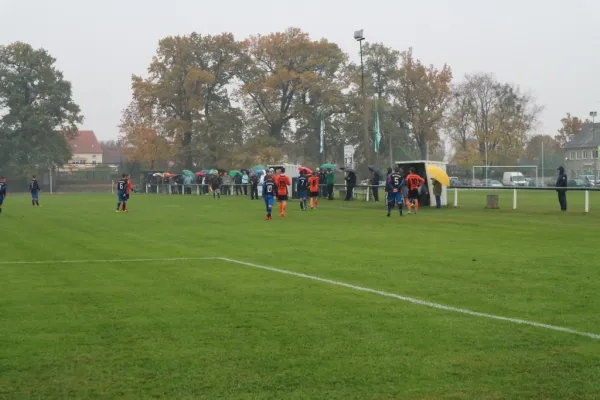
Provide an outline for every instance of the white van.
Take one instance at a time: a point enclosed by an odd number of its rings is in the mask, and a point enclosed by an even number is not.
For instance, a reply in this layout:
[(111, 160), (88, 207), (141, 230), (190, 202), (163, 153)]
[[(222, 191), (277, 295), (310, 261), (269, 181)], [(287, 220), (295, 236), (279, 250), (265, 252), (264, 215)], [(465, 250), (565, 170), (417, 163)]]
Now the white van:
[(524, 176), (521, 172), (504, 172), (503, 178), (503, 182), (502, 182), (504, 186), (521, 186), (525, 187), (528, 186), (528, 183)]

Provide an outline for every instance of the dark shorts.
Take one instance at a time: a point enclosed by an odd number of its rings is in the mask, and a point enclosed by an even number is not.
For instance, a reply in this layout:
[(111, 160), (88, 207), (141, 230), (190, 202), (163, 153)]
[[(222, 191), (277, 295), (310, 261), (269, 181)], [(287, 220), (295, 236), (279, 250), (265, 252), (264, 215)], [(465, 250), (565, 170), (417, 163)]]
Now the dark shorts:
[(310, 192), (310, 197), (312, 198), (319, 197), (319, 192)]
[(37, 192), (32, 192), (31, 194), (31, 198), (34, 199), (38, 199), (39, 197), (39, 193)]
[(418, 200), (419, 198), (419, 190), (417, 189), (412, 189), (414, 190), (409, 190), (408, 194), (408, 198), (411, 200)]
[(2, 205), (4, 200), (4, 196), (0, 195), (0, 207)]
[(118, 193), (118, 201), (120, 202), (127, 201), (126, 195), (127, 196), (125, 193)]
[(305, 191), (299, 191), (298, 194), (298, 198), (303, 199), (307, 197), (307, 192)]
[(388, 192), (388, 196), (387, 198), (389, 203), (395, 203), (402, 204), (403, 202), (403, 198), (401, 192)]
[(287, 201), (288, 199), (288, 195), (278, 195), (277, 198), (278, 201)]

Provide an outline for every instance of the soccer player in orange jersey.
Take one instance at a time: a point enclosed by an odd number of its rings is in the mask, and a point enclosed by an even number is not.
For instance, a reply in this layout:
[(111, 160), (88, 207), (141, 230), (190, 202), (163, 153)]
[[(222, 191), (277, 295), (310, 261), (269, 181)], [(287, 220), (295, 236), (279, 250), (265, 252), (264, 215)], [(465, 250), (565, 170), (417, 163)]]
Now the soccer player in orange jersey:
[(309, 185), (309, 189), (310, 205), (311, 209), (316, 209), (318, 208), (319, 192), (319, 178), (316, 171), (314, 171), (312, 176), (308, 179)]
[(285, 212), (287, 207), (288, 193), (288, 188), (291, 184), (290, 178), (285, 174), (285, 170), (283, 168), (279, 168), (274, 178), (275, 182), (277, 186), (277, 198), (279, 202), (280, 216), (285, 218)]
[(409, 206), (409, 213), (412, 213), (411, 209), (414, 205), (414, 211), (415, 215), (418, 211), (419, 205), (419, 189), (425, 182), (423, 178), (415, 173), (415, 168), (411, 166), (410, 172), (405, 179), (405, 183), (409, 190), (408, 197), (410, 201)]

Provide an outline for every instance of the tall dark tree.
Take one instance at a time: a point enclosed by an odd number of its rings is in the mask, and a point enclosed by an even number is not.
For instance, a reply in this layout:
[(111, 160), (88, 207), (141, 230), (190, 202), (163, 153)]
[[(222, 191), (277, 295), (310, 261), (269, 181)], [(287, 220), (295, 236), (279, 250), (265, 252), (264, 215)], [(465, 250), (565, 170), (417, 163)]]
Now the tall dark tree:
[(7, 169), (15, 168), (24, 173), (23, 167), (35, 168), (35, 166), (51, 167), (61, 165), (67, 162), (71, 155), (67, 140), (77, 133), (77, 125), (83, 121), (79, 108), (72, 99), (71, 83), (65, 80), (61, 71), (57, 70), (54, 64), (56, 60), (43, 49), (33, 49), (29, 44), (18, 42), (0, 47), (0, 167)]

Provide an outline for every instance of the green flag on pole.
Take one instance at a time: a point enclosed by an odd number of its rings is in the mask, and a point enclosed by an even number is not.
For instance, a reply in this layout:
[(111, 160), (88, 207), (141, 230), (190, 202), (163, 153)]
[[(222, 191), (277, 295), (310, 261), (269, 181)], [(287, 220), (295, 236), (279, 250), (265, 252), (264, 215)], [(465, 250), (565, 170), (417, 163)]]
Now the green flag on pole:
[(374, 135), (374, 148), (375, 152), (378, 152), (379, 150), (381, 138), (382, 137), (380, 129), (380, 124), (378, 112), (377, 107), (375, 110)]
[(324, 114), (325, 113), (321, 112), (320, 125), (320, 153), (322, 154), (324, 151), (324, 143), (325, 125), (325, 119)]

